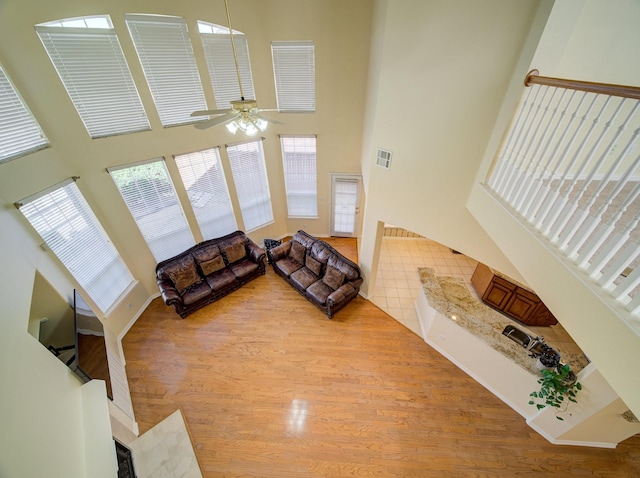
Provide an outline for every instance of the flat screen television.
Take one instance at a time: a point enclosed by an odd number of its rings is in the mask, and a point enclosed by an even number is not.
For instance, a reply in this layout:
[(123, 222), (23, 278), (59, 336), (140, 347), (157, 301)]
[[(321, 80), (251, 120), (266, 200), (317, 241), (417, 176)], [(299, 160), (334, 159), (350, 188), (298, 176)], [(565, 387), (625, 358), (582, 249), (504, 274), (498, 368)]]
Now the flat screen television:
[(76, 373), (87, 380), (94, 379), (104, 380), (106, 384), (107, 395), (111, 400), (113, 398), (103, 325), (79, 292), (74, 289), (73, 305), (74, 315), (75, 343), (75, 363)]

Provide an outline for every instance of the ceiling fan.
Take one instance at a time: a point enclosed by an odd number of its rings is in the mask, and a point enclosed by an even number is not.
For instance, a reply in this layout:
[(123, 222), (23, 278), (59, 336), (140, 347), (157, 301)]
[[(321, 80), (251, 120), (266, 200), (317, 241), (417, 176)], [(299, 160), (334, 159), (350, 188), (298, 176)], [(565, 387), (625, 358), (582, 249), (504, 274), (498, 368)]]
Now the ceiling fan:
[(205, 129), (222, 124), (226, 124), (226, 128), (234, 135), (239, 129), (249, 136), (253, 136), (260, 131), (265, 131), (269, 123), (278, 124), (284, 124), (275, 120), (263, 117), (259, 113), (265, 111), (279, 111), (276, 109), (258, 109), (256, 99), (245, 99), (243, 91), (237, 55), (234, 41), (228, 4), (228, 0), (225, 0), (225, 7), (228, 23), (229, 32), (235, 65), (241, 99), (237, 100), (231, 101), (231, 108), (227, 109), (205, 110), (196, 111), (191, 114), (192, 117), (199, 116), (216, 116), (208, 120), (196, 123), (195, 126), (198, 129)]

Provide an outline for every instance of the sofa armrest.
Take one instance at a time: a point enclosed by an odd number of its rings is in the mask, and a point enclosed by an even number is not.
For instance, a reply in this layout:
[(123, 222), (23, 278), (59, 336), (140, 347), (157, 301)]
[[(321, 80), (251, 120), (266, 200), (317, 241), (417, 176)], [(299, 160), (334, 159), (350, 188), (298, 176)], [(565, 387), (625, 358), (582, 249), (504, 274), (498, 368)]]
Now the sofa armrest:
[(183, 305), (183, 300), (177, 289), (176, 289), (171, 281), (167, 280), (158, 279), (157, 282), (158, 286), (163, 298), (164, 302), (168, 305), (175, 305), (177, 304), (182, 307)]
[(291, 248), (291, 241), (287, 241), (278, 246), (273, 248), (268, 251), (269, 256), (271, 259), (272, 263), (276, 262), (288, 256)]
[(265, 249), (261, 248), (254, 242), (251, 239), (247, 238), (247, 246), (249, 253), (249, 255), (252, 261), (259, 264), (263, 262), (264, 258), (266, 257), (266, 253)]
[(346, 283), (336, 290), (330, 294), (327, 298), (327, 304), (330, 306), (337, 304), (343, 301), (347, 297), (353, 295), (355, 289), (350, 283)]

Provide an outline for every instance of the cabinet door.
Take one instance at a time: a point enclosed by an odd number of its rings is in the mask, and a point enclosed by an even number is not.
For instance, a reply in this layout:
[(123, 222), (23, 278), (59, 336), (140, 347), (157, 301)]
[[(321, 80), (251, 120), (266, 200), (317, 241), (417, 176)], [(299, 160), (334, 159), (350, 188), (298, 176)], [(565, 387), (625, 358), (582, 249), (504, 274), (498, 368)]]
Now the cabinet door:
[(504, 312), (516, 319), (524, 323), (529, 323), (527, 320), (532, 314), (540, 302), (540, 299), (535, 295), (519, 287), (517, 287), (511, 299), (504, 309)]
[(545, 326), (554, 325), (558, 323), (557, 319), (553, 315), (545, 305), (544, 303), (540, 302), (529, 318), (527, 323), (530, 325), (541, 326)]
[(502, 281), (500, 278), (494, 277), (493, 281), (488, 286), (482, 298), (488, 304), (500, 310), (504, 309), (511, 299), (513, 294), (514, 286), (505, 281)]

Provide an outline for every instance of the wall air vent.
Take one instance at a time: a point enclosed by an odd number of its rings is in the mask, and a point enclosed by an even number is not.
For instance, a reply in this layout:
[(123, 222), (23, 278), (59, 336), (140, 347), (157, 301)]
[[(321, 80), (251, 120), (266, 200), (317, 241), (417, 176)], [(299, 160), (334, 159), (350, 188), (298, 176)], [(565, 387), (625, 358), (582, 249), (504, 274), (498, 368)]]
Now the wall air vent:
[(392, 153), (391, 151), (386, 150), (379, 148), (377, 151), (376, 162), (377, 166), (381, 167), (388, 170), (390, 168)]

